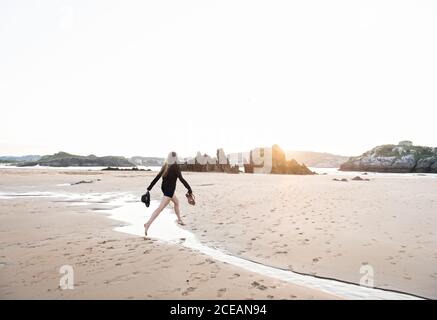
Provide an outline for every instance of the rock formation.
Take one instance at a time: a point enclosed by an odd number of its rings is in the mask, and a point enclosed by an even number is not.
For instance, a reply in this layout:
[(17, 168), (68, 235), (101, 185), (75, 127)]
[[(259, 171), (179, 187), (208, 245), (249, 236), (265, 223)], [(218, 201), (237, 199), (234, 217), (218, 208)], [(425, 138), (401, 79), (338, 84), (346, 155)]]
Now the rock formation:
[(369, 181), (371, 180), (366, 178), (364, 179), (359, 176), (356, 176), (350, 180), (357, 181)]
[(179, 164), (181, 171), (200, 172), (212, 172), (235, 173), (239, 173), (240, 171), (238, 165), (231, 165), (228, 158), (222, 149), (217, 149), (216, 157), (211, 157), (207, 154), (201, 155), (199, 151), (196, 156), (196, 157), (189, 159), (184, 162)]
[(382, 172), (405, 173), (413, 172), (430, 173), (437, 173), (437, 148), (426, 147), (422, 146), (415, 146), (409, 141), (402, 141), (397, 145), (384, 145), (376, 147), (360, 156), (351, 158), (340, 166), (340, 170), (345, 171), (363, 171)]
[(153, 171), (150, 169), (140, 169), (136, 167), (131, 168), (127, 168), (111, 167), (107, 167), (100, 170), (105, 171)]
[(294, 159), (287, 160), (285, 153), (278, 145), (274, 145), (270, 148), (258, 148), (251, 150), (249, 163), (243, 165), (246, 173), (261, 173), (284, 174), (297, 174), (302, 175), (315, 174), (304, 165), (306, 164), (300, 164)]

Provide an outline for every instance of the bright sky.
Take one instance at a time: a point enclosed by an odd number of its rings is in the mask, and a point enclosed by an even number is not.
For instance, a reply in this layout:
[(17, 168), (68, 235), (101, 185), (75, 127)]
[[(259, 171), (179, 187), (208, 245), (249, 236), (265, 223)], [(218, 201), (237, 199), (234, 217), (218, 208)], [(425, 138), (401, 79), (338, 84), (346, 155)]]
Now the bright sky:
[(62, 150), (79, 154), (164, 156), (172, 149), (184, 157), (199, 151), (213, 153), (218, 146), (231, 153), (278, 142), (284, 149), (323, 151), (347, 155), (360, 154), (376, 145), (410, 139), (416, 144), (437, 146), (436, 124), (437, 112), (437, 1), (350, 1), (235, 1), (179, 1), (48, 0), (34, 1), (0, 0), (0, 154), (47, 154)]

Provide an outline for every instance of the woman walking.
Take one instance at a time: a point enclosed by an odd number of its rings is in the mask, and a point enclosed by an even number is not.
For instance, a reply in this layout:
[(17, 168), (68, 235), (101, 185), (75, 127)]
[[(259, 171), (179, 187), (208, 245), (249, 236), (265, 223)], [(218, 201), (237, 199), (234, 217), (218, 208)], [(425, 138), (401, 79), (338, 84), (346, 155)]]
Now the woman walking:
[(148, 221), (144, 224), (145, 232), (145, 236), (147, 236), (148, 229), (153, 222), (167, 205), (172, 201), (174, 204), (174, 210), (177, 217), (177, 222), (182, 225), (184, 225), (180, 213), (179, 200), (174, 193), (175, 193), (177, 179), (179, 179), (187, 189), (190, 196), (193, 194), (191, 188), (187, 182), (182, 176), (180, 168), (177, 162), (177, 156), (176, 152), (170, 152), (165, 162), (157, 176), (156, 176), (147, 189), (149, 191), (151, 190), (158, 180), (162, 177), (162, 182), (161, 189), (164, 196), (159, 206), (153, 213)]

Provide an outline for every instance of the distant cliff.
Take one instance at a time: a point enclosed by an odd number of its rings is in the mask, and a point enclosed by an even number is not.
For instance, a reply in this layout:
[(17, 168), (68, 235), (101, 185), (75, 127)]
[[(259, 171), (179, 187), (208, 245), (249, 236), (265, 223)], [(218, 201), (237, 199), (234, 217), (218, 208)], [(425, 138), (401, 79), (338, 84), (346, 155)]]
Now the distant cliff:
[(19, 166), (34, 166), (38, 165), (42, 166), (59, 167), (79, 166), (80, 167), (100, 166), (111, 167), (132, 167), (136, 165), (131, 162), (127, 159), (123, 157), (115, 156), (110, 156), (98, 157), (94, 155), (85, 156), (75, 155), (64, 152), (60, 152), (52, 155), (46, 155), (42, 157), (36, 161), (29, 161), (16, 164)]
[(42, 157), (38, 155), (26, 155), (24, 156), (0, 156), (0, 162), (3, 163), (14, 163), (30, 161), (36, 161), (40, 159)]
[(328, 168), (339, 168), (341, 164), (348, 160), (348, 157), (344, 156), (336, 155), (328, 153), (317, 152), (307, 151), (287, 151), (286, 154), (288, 159), (294, 159), (299, 162), (303, 163), (309, 167)]
[(382, 172), (405, 173), (413, 172), (428, 173), (437, 173), (437, 148), (421, 146), (415, 146), (409, 141), (403, 141), (396, 145), (383, 145), (376, 147), (360, 156), (351, 158), (340, 166), (340, 170), (345, 171), (361, 171)]

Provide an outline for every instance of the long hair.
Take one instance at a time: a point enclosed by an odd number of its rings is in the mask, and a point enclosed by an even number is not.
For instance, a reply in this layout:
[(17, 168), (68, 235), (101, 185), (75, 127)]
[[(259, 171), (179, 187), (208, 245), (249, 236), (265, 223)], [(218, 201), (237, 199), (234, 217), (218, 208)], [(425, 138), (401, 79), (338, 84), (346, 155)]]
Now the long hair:
[(177, 164), (177, 156), (176, 152), (173, 151), (169, 153), (166, 160), (163, 165), (162, 169), (161, 169), (163, 173), (162, 174), (163, 178), (167, 176), (170, 165), (175, 164)]

